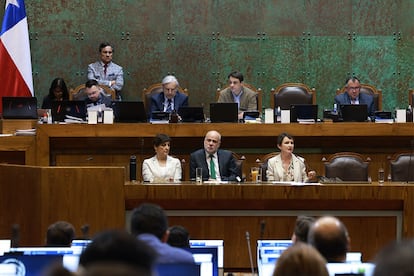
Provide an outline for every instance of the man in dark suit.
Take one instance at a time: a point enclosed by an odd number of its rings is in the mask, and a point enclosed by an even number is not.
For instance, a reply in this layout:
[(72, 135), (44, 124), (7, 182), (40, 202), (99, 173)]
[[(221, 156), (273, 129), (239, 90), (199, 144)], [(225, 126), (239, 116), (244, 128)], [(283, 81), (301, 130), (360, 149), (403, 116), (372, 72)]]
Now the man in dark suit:
[(168, 112), (170, 113), (175, 110), (176, 112), (182, 106), (188, 106), (188, 96), (184, 94), (177, 91), (179, 85), (178, 81), (175, 76), (168, 75), (162, 80), (163, 92), (156, 94), (151, 97), (151, 102), (150, 115), (151, 117), (152, 112), (157, 111)]
[(334, 100), (339, 109), (341, 104), (363, 104), (367, 105), (368, 115), (369, 117), (373, 117), (375, 112), (374, 103), (373, 97), (369, 95), (364, 93), (360, 93), (361, 86), (358, 78), (354, 76), (347, 79), (345, 84), (346, 88), (346, 92), (335, 96)]
[(191, 153), (190, 158), (190, 178), (195, 180), (195, 171), (198, 167), (202, 169), (203, 180), (232, 181), (236, 181), (238, 176), (237, 171), (236, 161), (231, 152), (226, 150), (219, 149), (221, 142), (221, 137), (220, 133), (214, 130), (210, 130), (205, 136), (204, 141), (204, 148)]

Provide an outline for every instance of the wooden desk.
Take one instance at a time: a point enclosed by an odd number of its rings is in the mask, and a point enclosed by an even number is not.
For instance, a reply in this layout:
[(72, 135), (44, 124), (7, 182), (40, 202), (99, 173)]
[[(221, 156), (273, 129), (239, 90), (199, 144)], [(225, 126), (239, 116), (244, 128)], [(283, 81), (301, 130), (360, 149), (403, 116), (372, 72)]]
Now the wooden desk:
[[(404, 237), (414, 237), (413, 213), (414, 209), (414, 185), (390, 184), (380, 186), (376, 184), (366, 185), (361, 184), (347, 185), (327, 185), (303, 186), (240, 184), (204, 185), (185, 184), (171, 185), (127, 184), (125, 188), (126, 209), (130, 210), (144, 202), (152, 202), (160, 205), (168, 212), (170, 225), (180, 224), (188, 228), (192, 238), (197, 239), (223, 239), (225, 246), (225, 256), (224, 265), (227, 270), (244, 270), (249, 271), (249, 261), (245, 233), (249, 231), (255, 260), (256, 239), (290, 239), (294, 227), (294, 223), (297, 215), (302, 214), (317, 216), (328, 214), (338, 216), (347, 226), (351, 239), (351, 250), (362, 252), (365, 261), (372, 260), (378, 250), (390, 241)], [(266, 224), (265, 232), (261, 235), (260, 225), (263, 220)]]
[(128, 167), (130, 155), (137, 155), (138, 179), (140, 179), (140, 166), (144, 158), (148, 158), (154, 154), (152, 140), (157, 133), (165, 133), (172, 137), (172, 153), (182, 159), (189, 161), (189, 154), (202, 146), (204, 136), (207, 131), (214, 129), (219, 131), (222, 135), (222, 148), (232, 150), (246, 157), (244, 171), (247, 176), (249, 168), (255, 165), (255, 160), (270, 152), (276, 151), (276, 136), (282, 132), (288, 132), (295, 137), (296, 153), (305, 157), (309, 165), (320, 174), (324, 175), (324, 168), (321, 158), (340, 151), (355, 151), (371, 158), (370, 173), (372, 179), (376, 180), (378, 168), (384, 166), (388, 175), (387, 157), (397, 152), (410, 151), (410, 143), (414, 135), (414, 124), (410, 123), (400, 124), (350, 123), (321, 123), (308, 125), (290, 124), (231, 124), (227, 123), (217, 124), (148, 124), (80, 125), (76, 124), (68, 125), (38, 125), (37, 136), (37, 164), (45, 166), (50, 165), (115, 165)]
[(36, 161), (36, 136), (8, 136), (6, 137), (0, 137), (0, 163), (8, 163), (24, 165), (35, 165)]

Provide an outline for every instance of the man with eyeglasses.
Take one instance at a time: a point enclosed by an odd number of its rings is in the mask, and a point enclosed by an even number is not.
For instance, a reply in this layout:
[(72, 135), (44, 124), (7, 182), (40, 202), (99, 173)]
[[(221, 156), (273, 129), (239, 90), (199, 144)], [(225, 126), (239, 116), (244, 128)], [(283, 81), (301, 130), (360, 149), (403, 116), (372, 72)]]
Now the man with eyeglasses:
[(196, 168), (202, 168), (202, 176), (203, 180), (220, 181), (240, 181), (241, 177), (238, 175), (238, 171), (236, 161), (231, 151), (219, 149), (221, 144), (221, 134), (214, 130), (209, 130), (205, 136), (204, 141), (204, 148), (197, 150), (190, 155), (190, 178), (195, 180)]
[(99, 45), (100, 60), (96, 62), (92, 63), (88, 65), (88, 79), (92, 79), (97, 81), (99, 85), (105, 85), (116, 91), (116, 100), (121, 100), (121, 91), (123, 87), (124, 83), (123, 74), (123, 68), (112, 61), (113, 55), (114, 50), (111, 44), (107, 42), (104, 42)]
[(244, 79), (243, 74), (237, 71), (232, 71), (228, 76), (229, 87), (221, 91), (220, 92), (218, 100), (219, 103), (238, 103), (238, 107), (239, 111), (238, 116), (239, 119), (243, 119), (244, 111), (257, 111), (257, 97), (256, 93), (242, 84)]
[(334, 100), (338, 107), (342, 104), (363, 104), (367, 105), (368, 114), (369, 118), (373, 116), (375, 111), (374, 104), (374, 100), (372, 96), (365, 93), (360, 93), (361, 87), (360, 81), (356, 76), (352, 76), (347, 79), (345, 83), (346, 90), (345, 92), (335, 96)]

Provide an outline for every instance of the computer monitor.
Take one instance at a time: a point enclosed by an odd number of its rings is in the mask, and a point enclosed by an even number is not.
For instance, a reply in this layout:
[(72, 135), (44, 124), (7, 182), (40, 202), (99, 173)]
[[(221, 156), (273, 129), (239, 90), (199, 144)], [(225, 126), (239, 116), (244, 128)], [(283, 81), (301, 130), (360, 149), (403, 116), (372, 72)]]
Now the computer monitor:
[(210, 248), (210, 247), (217, 248), (218, 256), (218, 268), (223, 270), (224, 266), (224, 240), (208, 240), (210, 239), (203, 240), (195, 239), (191, 239), (190, 242), (190, 247), (194, 248), (198, 247), (205, 248), (205, 247)]
[(142, 101), (116, 101), (112, 102), (112, 107), (114, 112), (115, 122), (132, 123), (143, 122), (147, 122), (147, 115), (145, 111), (144, 104)]
[(366, 104), (341, 104), (340, 107), (340, 111), (341, 117), (344, 122), (363, 122), (367, 121), (368, 117), (368, 109)]
[(308, 104), (295, 104), (290, 106), (290, 122), (317, 122), (318, 112), (318, 105)]
[(238, 104), (236, 103), (210, 103), (210, 120), (212, 123), (233, 122), (238, 122)]
[(352, 275), (353, 276), (372, 276), (375, 269), (375, 265), (372, 263), (328, 263), (327, 266), (328, 271), (330, 276)]
[(45, 254), (39, 255), (6, 254), (6, 255), (0, 257), (0, 275), (21, 275), (40, 276), (45, 275), (45, 271), (51, 266), (55, 264), (62, 264), (62, 255), (49, 255)]
[(37, 97), (2, 97), (2, 105), (3, 113), (2, 115), (4, 119), (38, 119), (37, 108)]
[(86, 119), (87, 110), (85, 101), (53, 101), (51, 106), (52, 120), (58, 122), (64, 122), (67, 118), (68, 120), (68, 116), (75, 117), (83, 120), (87, 120)]
[(167, 264), (160, 264), (156, 265), (155, 270), (157, 276), (174, 276), (178, 275), (183, 276), (199, 276), (203, 274), (200, 274), (201, 269), (199, 264), (185, 264), (173, 263), (169, 263)]
[(292, 240), (257, 240), (257, 256), (258, 276), (269, 276), (273, 275), (274, 270), (276, 262), (280, 256), (283, 252), (285, 250), (292, 245)]

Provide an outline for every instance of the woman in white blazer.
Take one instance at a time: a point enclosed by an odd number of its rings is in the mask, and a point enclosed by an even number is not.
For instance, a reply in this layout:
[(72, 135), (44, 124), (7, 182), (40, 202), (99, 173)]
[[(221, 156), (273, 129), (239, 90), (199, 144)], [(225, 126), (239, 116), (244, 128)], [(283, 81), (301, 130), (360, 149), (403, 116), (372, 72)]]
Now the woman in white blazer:
[(182, 170), (180, 161), (176, 158), (169, 156), (170, 148), (170, 143), (171, 139), (168, 135), (164, 134), (157, 134), (154, 139), (153, 144), (156, 155), (143, 161), (142, 170), (143, 182), (154, 182), (158, 183), (173, 182), (179, 182), (182, 177)]
[(294, 141), (292, 136), (286, 133), (281, 133), (278, 137), (277, 142), (277, 146), (281, 153), (273, 157), (268, 160), (268, 165), (266, 173), (267, 179), (269, 181), (296, 182), (308, 182), (309, 178), (307, 177), (313, 178), (317, 174), (313, 171), (310, 171), (308, 177), (306, 170), (306, 166), (302, 157), (297, 156), (293, 154), (294, 146)]

